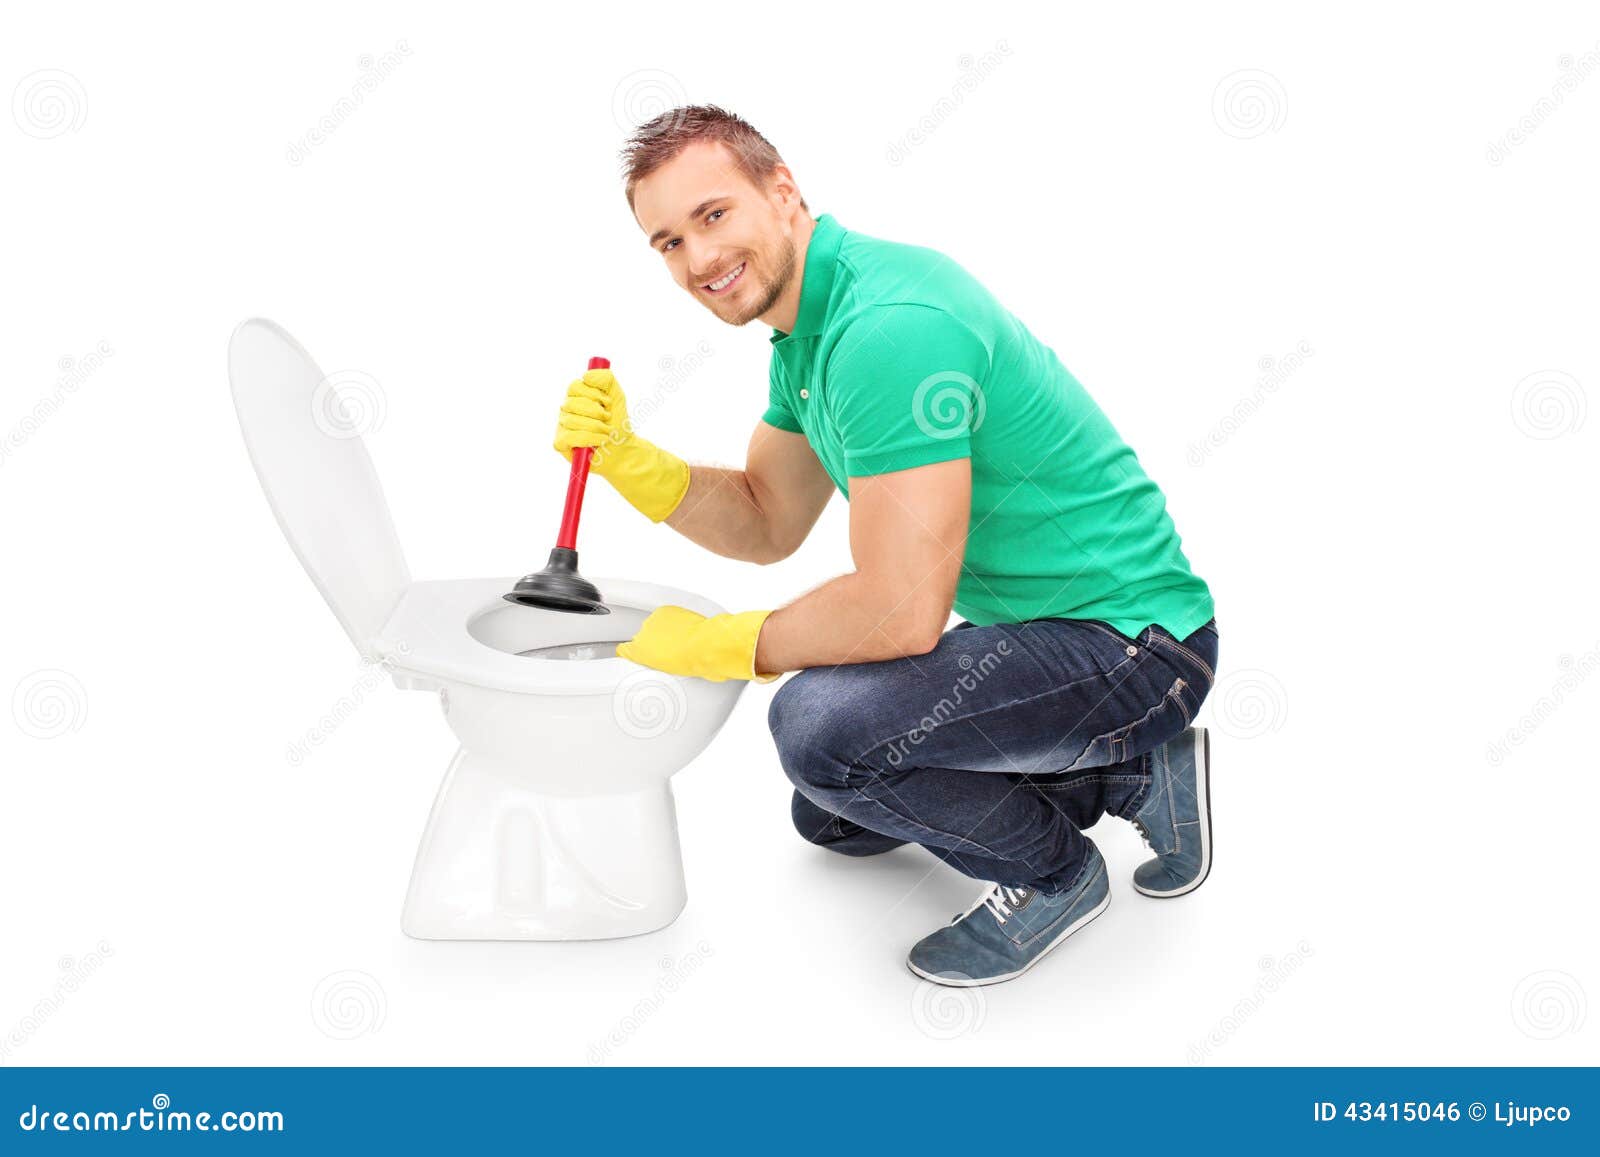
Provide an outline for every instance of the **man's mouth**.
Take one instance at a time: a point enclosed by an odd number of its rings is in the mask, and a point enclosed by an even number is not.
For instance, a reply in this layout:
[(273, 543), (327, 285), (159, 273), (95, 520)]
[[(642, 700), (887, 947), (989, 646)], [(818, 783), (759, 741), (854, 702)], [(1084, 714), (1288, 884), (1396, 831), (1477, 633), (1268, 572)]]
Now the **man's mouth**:
[(740, 279), (745, 269), (745, 263), (741, 263), (718, 279), (706, 284), (701, 287), (705, 292), (714, 295), (720, 295), (729, 291)]

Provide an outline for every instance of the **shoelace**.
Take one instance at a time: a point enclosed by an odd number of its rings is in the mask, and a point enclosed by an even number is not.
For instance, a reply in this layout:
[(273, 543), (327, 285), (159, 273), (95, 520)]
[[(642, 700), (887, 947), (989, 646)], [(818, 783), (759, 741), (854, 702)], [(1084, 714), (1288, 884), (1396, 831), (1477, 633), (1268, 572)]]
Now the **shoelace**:
[(987, 907), (998, 923), (1004, 925), (1016, 906), (1020, 906), (1026, 899), (1029, 893), (1028, 888), (1016, 888), (995, 884), (964, 915), (969, 915), (980, 907)]

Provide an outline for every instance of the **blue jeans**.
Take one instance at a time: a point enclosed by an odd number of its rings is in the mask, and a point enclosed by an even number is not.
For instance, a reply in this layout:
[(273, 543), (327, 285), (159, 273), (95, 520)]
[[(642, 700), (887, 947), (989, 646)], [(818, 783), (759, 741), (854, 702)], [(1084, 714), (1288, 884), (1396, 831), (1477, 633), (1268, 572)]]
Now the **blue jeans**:
[(962, 621), (927, 655), (801, 671), (776, 692), (768, 719), (785, 774), (794, 783), (793, 820), (803, 838), (847, 855), (870, 855), (913, 841), (962, 873), (986, 881), (1056, 893), (1074, 884), (1087, 861), (1090, 843), (1082, 831), (1107, 813), (1132, 819), (1152, 784), (1148, 754), (1187, 729), (1213, 684), (1219, 643), (1215, 619), (1181, 641), (1156, 625), (1131, 638), (1096, 620), (1043, 619), (981, 627)]

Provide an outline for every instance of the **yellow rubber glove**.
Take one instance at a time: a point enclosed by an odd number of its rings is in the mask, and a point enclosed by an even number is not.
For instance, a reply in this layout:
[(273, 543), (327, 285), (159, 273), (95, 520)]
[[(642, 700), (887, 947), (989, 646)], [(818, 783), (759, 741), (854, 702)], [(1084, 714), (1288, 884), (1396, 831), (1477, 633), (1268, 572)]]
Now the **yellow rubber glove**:
[(688, 488), (690, 471), (687, 463), (635, 434), (628, 418), (624, 393), (609, 369), (593, 369), (571, 383), (559, 414), (554, 448), (570, 462), (574, 448), (592, 446), (591, 472), (607, 479), (627, 501), (657, 523), (667, 518), (681, 501)]
[(728, 679), (745, 679), (765, 683), (777, 679), (779, 674), (758, 674), (754, 668), (756, 646), (761, 627), (772, 611), (757, 611), (708, 617), (678, 606), (665, 605), (652, 612), (632, 639), (618, 646), (617, 654), (634, 662), (673, 674), (697, 677), (718, 682)]

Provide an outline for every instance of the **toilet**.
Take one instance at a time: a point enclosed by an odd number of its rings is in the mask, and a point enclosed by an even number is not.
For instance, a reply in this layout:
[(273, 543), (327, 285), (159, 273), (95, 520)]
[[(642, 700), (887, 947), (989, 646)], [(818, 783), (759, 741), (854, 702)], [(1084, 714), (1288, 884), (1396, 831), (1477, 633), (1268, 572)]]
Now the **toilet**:
[[(616, 656), (615, 646), (633, 635), (650, 611), (669, 602), (710, 616), (724, 609), (698, 595), (653, 583), (590, 577), (613, 613), (590, 616), (519, 606), (503, 600), (518, 576), (413, 582), (379, 482), (358, 431), (339, 420), (334, 386), (298, 342), (274, 322), (251, 318), (234, 330), (228, 352), (230, 383), (246, 446), (271, 508), (291, 546), (362, 657), (383, 666), (400, 688), (435, 693), (460, 747), (447, 770), (423, 832), (402, 911), (402, 931), (420, 939), (559, 940), (621, 937), (659, 930), (683, 911), (686, 893), (670, 778), (704, 750), (731, 713), (745, 682), (714, 682), (665, 674)], [(536, 558), (542, 544), (526, 542), (522, 553)]]

